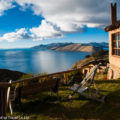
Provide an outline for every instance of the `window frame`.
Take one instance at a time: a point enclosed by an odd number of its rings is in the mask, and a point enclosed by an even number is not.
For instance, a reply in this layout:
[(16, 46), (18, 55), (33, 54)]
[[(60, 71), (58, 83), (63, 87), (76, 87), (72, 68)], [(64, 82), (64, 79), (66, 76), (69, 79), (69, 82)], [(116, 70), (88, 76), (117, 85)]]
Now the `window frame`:
[(117, 33), (113, 33), (111, 37), (112, 39), (112, 55), (119, 56), (120, 58), (120, 32), (115, 32)]

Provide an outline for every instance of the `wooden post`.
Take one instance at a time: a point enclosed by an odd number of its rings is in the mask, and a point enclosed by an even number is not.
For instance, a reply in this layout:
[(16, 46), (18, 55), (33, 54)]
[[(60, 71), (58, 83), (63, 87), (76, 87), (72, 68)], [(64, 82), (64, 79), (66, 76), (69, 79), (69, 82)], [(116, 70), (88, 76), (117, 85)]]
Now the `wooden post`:
[(1, 108), (2, 113), (2, 117), (5, 117), (6, 115), (6, 88), (1, 88), (1, 103), (2, 103), (1, 107), (2, 109)]
[(64, 84), (67, 84), (68, 78), (68, 77), (67, 73), (64, 73)]
[(1, 91), (1, 87), (0, 89), (0, 118), (2, 115), (2, 98)]

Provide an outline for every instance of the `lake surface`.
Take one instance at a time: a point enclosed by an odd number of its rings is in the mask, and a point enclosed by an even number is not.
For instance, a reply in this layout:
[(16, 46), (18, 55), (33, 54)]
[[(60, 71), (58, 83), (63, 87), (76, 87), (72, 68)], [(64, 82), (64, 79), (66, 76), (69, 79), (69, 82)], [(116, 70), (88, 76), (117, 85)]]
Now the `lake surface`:
[(30, 73), (34, 74), (46, 72), (49, 73), (57, 72), (70, 69), (73, 65), (73, 64), (79, 60), (83, 59), (85, 56), (90, 54), (92, 53), (80, 52), (65, 52), (49, 50), (30, 49), (11, 49), (9, 50), (0, 50), (0, 69), (7, 69), (19, 71), (26, 73)]

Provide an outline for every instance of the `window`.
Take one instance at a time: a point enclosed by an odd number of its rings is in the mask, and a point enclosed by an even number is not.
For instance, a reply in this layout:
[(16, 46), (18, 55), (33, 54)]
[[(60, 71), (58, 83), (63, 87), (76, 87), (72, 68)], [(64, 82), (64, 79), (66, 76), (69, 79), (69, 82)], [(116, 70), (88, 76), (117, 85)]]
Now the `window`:
[(114, 33), (116, 34), (112, 34), (112, 54), (115, 55), (120, 56), (120, 33)]

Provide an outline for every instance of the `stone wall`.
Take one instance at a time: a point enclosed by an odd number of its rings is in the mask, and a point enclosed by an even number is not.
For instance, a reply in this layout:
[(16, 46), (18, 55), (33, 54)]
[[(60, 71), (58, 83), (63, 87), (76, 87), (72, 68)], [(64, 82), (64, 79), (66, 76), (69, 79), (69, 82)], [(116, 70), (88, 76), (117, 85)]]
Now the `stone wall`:
[(110, 65), (110, 67), (108, 71), (108, 79), (116, 79), (120, 78), (120, 68), (116, 66), (112, 65)]
[(109, 59), (110, 67), (108, 73), (108, 79), (115, 79), (120, 78), (120, 56), (114, 55), (112, 55), (112, 34), (119, 32), (120, 32), (120, 28), (110, 31), (109, 32)]

